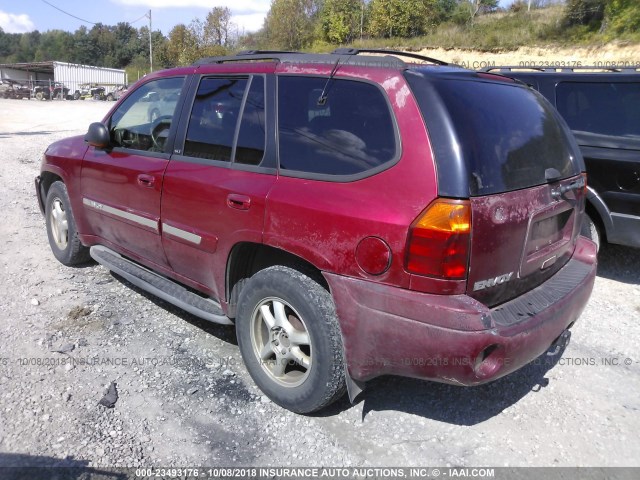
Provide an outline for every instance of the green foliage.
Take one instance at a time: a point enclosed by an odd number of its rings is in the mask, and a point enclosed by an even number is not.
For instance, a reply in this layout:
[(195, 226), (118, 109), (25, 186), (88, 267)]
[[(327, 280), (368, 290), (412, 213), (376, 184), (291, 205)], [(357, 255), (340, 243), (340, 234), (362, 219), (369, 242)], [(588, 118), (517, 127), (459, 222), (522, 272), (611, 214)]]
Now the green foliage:
[(352, 42), (360, 33), (361, 22), (363, 18), (365, 5), (363, 0), (325, 0), (320, 15), (320, 25), (323, 40), (336, 44), (342, 44)]
[(563, 24), (566, 27), (582, 25), (586, 25), (591, 29), (595, 30), (599, 29), (604, 18), (605, 5), (608, 0), (568, 0), (567, 2)]
[(609, 0), (605, 9), (605, 16), (607, 23), (607, 29), (609, 29), (610, 33), (616, 35), (630, 33), (637, 33), (640, 29), (640, 6), (637, 0)]
[[(145, 26), (137, 29), (126, 23), (119, 23), (114, 26), (98, 24), (89, 29), (83, 25), (73, 33), (56, 30), (41, 33), (37, 31), (21, 34), (8, 34), (0, 29), (0, 63), (9, 63), (53, 60), (122, 69), (126, 67), (133, 80), (149, 72), (149, 29)], [(154, 69), (191, 64), (200, 57), (226, 54), (235, 41), (235, 26), (231, 21), (231, 10), (225, 7), (215, 7), (209, 13), (204, 22), (196, 19), (188, 27), (182, 24), (175, 26), (167, 39), (160, 31), (154, 30), (151, 35), (154, 55)]]
[(458, 2), (451, 15), (451, 21), (456, 24), (462, 26), (468, 24), (472, 21), (473, 15), (473, 5), (468, 1), (463, 0)]
[(173, 66), (186, 65), (194, 62), (198, 57), (197, 39), (190, 30), (183, 24), (178, 24), (173, 28), (169, 34), (168, 40), (166, 44), (164, 53), (168, 64)]
[(438, 24), (445, 21), (450, 20), (459, 3), (458, 0), (436, 0), (434, 6), (435, 10), (435, 20)]
[(371, 35), (379, 37), (401, 37), (405, 38), (422, 35), (437, 23), (438, 17), (437, 0), (372, 0), (370, 4), (370, 12), (368, 30)]
[(204, 40), (207, 45), (227, 46), (230, 42), (232, 33), (231, 10), (227, 7), (214, 7), (207, 15), (204, 27)]
[[(227, 54), (235, 49), (307, 49), (324, 53), (344, 43), (363, 48), (388, 47), (417, 49), (431, 47), (477, 49), (485, 51), (511, 49), (524, 45), (549, 44), (587, 44), (602, 43), (616, 39), (640, 41), (640, 2), (636, 0), (567, 0), (566, 6), (542, 7), (551, 0), (533, 0), (531, 12), (527, 12), (528, 0), (518, 0), (512, 8), (494, 15), (484, 15), (496, 9), (497, 0), (273, 0), (262, 30), (237, 38), (229, 9), (225, 7), (214, 7), (204, 19), (176, 25), (166, 38), (158, 31), (152, 32), (155, 68), (187, 65), (202, 57)], [(146, 26), (137, 29), (125, 22), (112, 26), (98, 24), (91, 28), (81, 27), (73, 33), (57, 30), (19, 34), (7, 34), (0, 27), (0, 63), (28, 62), (54, 60), (117, 68), (126, 68), (132, 81), (149, 72), (149, 32)], [(366, 38), (361, 39), (361, 21)]]
[(265, 20), (265, 28), (268, 43), (275, 48), (291, 50), (298, 50), (311, 45), (314, 39), (314, 24), (319, 12), (319, 2), (316, 0), (272, 0), (271, 7)]

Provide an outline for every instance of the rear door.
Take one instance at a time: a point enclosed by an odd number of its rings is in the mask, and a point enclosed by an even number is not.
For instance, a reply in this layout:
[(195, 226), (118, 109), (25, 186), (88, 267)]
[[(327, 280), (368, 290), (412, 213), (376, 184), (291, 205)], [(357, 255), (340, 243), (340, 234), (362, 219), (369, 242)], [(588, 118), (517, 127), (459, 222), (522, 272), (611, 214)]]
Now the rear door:
[[(576, 144), (566, 125), (552, 106), (538, 92), (505, 79), (492, 81), (490, 76), (476, 77), (470, 74), (465, 78), (432, 81), (434, 89), (430, 94), (420, 94), (420, 84), (409, 76), (430, 132), (438, 169), (439, 195), (470, 199), (472, 221), (467, 293), (491, 307), (505, 302), (542, 283), (560, 269), (572, 256), (581, 224), (586, 190), (583, 162)], [(439, 105), (437, 116), (429, 101)]]
[(175, 272), (199, 284), (217, 298), (224, 298), (226, 263), (230, 251), (237, 242), (262, 242), (266, 197), (275, 180), (275, 151), (267, 151), (267, 135), (275, 136), (273, 122), (266, 122), (266, 115), (273, 113), (273, 98), (265, 92), (271, 81), (268, 75), (214, 76), (200, 77), (187, 121), (181, 122), (184, 127), (165, 175), (162, 200), (162, 242), (168, 259)]
[(158, 96), (179, 96), (186, 80), (183, 76), (153, 80), (141, 86), (116, 109), (109, 120), (112, 148), (100, 149), (89, 147), (83, 161), (81, 177), (82, 200), (86, 211), (87, 219), (95, 233), (109, 246), (144, 261), (163, 266), (168, 265), (162, 246), (159, 226), (161, 193), (164, 173), (169, 161), (169, 155), (165, 150), (165, 142), (171, 129), (176, 103), (164, 112), (164, 116), (152, 122), (148, 119), (151, 93)]
[(604, 81), (593, 82), (583, 81), (581, 82), (560, 82), (556, 87), (556, 106), (573, 131), (577, 141), (582, 150), (589, 175), (589, 184), (596, 190), (611, 212), (615, 222), (617, 216), (640, 217), (640, 82)]

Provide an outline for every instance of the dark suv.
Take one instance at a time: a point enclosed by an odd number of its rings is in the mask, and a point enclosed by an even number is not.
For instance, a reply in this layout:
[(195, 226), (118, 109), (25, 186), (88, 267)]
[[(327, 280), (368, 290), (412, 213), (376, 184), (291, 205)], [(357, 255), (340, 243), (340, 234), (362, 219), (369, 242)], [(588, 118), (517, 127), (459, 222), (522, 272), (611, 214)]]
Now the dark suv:
[(640, 248), (640, 71), (630, 68), (611, 68), (591, 67), (569, 68), (541, 68), (495, 67), (487, 71), (495, 71), (524, 82), (534, 87), (553, 103), (571, 128), (580, 147), (585, 161), (589, 178), (588, 196), (583, 234), (589, 237), (599, 245), (602, 237), (612, 243)]
[[(554, 108), (538, 92), (503, 76), (466, 70), (420, 56), (434, 65), (406, 64), (395, 56), (365, 55), (380, 52), (344, 49), (328, 54), (254, 52), (202, 60), (193, 66), (153, 73), (134, 85), (101, 122), (90, 125), (87, 135), (56, 142), (46, 150), (36, 186), (53, 254), (66, 266), (92, 258), (140, 287), (204, 319), (235, 326), (241, 352), (253, 380), (275, 402), (296, 412), (310, 412), (328, 405), (348, 389), (351, 399), (374, 376), (396, 374), (462, 385), (482, 384), (518, 369), (568, 337), (568, 330), (580, 315), (592, 291), (596, 266), (596, 245), (579, 235), (586, 195), (584, 167), (578, 147)], [(148, 111), (150, 98), (177, 100), (152, 120)]]

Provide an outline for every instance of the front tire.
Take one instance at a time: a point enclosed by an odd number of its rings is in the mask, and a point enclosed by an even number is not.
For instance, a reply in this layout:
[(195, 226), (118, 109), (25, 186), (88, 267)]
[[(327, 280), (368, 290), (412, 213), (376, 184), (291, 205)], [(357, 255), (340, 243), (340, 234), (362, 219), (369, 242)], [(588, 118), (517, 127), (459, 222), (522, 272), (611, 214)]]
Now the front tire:
[(57, 181), (52, 184), (48, 191), (45, 203), (45, 213), (47, 232), (50, 246), (54, 255), (62, 264), (70, 266), (88, 262), (90, 260), (89, 249), (82, 245), (78, 237), (76, 224), (71, 209), (67, 189), (63, 182)]
[(298, 271), (284, 266), (273, 266), (259, 272), (249, 279), (243, 288), (239, 298), (236, 321), (236, 328), (239, 347), (250, 375), (261, 390), (273, 401), (282, 407), (297, 413), (309, 413), (322, 409), (342, 396), (345, 391), (345, 366), (342, 339), (334, 304), (330, 293), (315, 281)]

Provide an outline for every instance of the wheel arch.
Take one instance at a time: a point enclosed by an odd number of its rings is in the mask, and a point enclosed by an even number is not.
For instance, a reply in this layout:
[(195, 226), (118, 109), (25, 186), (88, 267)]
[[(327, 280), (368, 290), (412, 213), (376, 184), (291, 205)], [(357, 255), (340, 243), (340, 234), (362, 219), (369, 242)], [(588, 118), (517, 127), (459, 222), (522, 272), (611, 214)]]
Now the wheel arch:
[(56, 173), (48, 171), (42, 171), (40, 175), (40, 191), (39, 200), (41, 203), (41, 207), (44, 212), (44, 203), (51, 185), (55, 182), (58, 181), (65, 183), (62, 177)]
[(240, 242), (232, 248), (227, 260), (226, 277), (226, 296), (228, 303), (228, 310), (227, 315), (231, 318), (235, 318), (237, 302), (244, 282), (254, 274), (271, 266), (280, 265), (292, 268), (301, 272), (310, 277), (330, 293), (330, 288), (320, 269), (302, 257), (281, 249), (262, 244), (250, 242)]
[(588, 187), (587, 201), (585, 207), (586, 212), (596, 224), (599, 229), (604, 241), (606, 240), (613, 228), (613, 223), (610, 211), (603, 200), (593, 188)]

